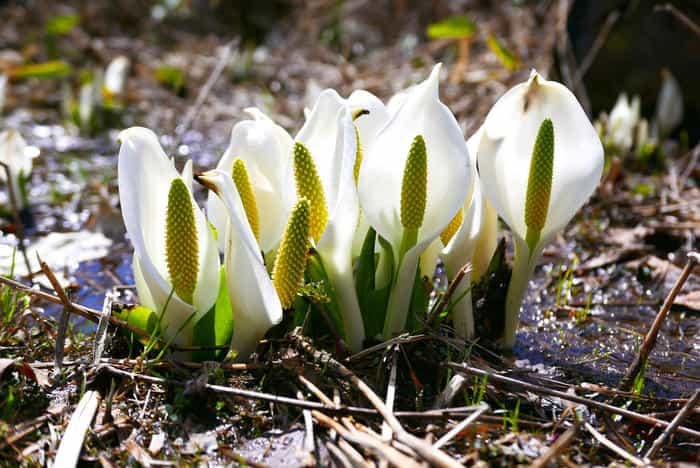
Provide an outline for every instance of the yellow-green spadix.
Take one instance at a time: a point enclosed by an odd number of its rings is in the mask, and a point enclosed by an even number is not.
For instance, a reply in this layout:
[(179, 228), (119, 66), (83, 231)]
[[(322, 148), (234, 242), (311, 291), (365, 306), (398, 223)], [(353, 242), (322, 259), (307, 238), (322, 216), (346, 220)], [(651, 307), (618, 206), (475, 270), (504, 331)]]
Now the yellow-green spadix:
[(224, 237), (224, 265), (228, 290), (232, 308), (234, 326), (231, 347), (239, 358), (244, 358), (254, 350), (257, 343), (272, 326), (280, 322), (282, 318), (282, 305), (264, 263), (262, 255), (247, 216), (240, 196), (229, 171), (216, 169), (197, 176), (197, 180), (215, 193), (223, 203), (229, 221), (224, 231), (218, 234)]
[(591, 195), (600, 181), (603, 165), (603, 147), (595, 130), (574, 95), (560, 83), (546, 80), (533, 71), (528, 81), (515, 86), (499, 99), (486, 117), (478, 150), (478, 164), (483, 191), (512, 232), (515, 245), (515, 260), (507, 297), (506, 324), (503, 341), (504, 347), (508, 348), (514, 345), (520, 307), (528, 282), (542, 249), (557, 233), (561, 231)]
[(364, 326), (356, 294), (353, 274), (352, 251), (354, 235), (358, 225), (359, 207), (353, 172), (357, 151), (357, 136), (352, 117), (352, 111), (347, 102), (332, 90), (324, 90), (319, 96), (304, 125), (296, 136), (293, 159), (297, 193), (298, 198), (306, 198), (310, 204), (312, 230), (311, 235), (316, 243), (315, 247), (322, 261), (327, 279), (335, 293), (343, 321), (344, 338), (351, 350), (360, 351), (364, 337)]
[(438, 93), (440, 65), (437, 65), (427, 80), (408, 90), (391, 119), (378, 134), (372, 145), (366, 149), (360, 173), (358, 188), (361, 207), (366, 218), (375, 231), (393, 246), (395, 261), (395, 273), (384, 329), (384, 336), (388, 338), (405, 330), (410, 298), (420, 254), (445, 229), (461, 207), (471, 183), (468, 151), (458, 123), (448, 108), (440, 102)]
[[(217, 165), (217, 169), (221, 169), (237, 180), (237, 184), (248, 184), (250, 189), (240, 186), (246, 193), (240, 193), (249, 208), (255, 205), (257, 214), (257, 224), (252, 222), (260, 250), (267, 254), (274, 250), (279, 243), (291, 208), (294, 202), (294, 191), (292, 178), (290, 153), (292, 148), (292, 139), (287, 132), (256, 108), (245, 109), (253, 118), (236, 123), (232, 130), (229, 146)], [(219, 233), (225, 232), (228, 215), (223, 203), (214, 193), (210, 193), (207, 202), (207, 216)], [(218, 239), (220, 251), (224, 249), (224, 236), (220, 235)], [(234, 174), (234, 165), (238, 160), (238, 175)], [(245, 177), (241, 174), (245, 170)]]
[(119, 133), (121, 145), (118, 164), (119, 191), (122, 213), (127, 232), (134, 247), (133, 267), (136, 286), (141, 304), (160, 314), (164, 312), (160, 330), (166, 339), (174, 338), (177, 344), (190, 344), (193, 325), (210, 310), (216, 301), (219, 289), (219, 259), (215, 241), (204, 215), (197, 205), (191, 193), (192, 177), (191, 162), (187, 162), (181, 176), (177, 171), (172, 160), (167, 157), (153, 132), (145, 128), (133, 127)]

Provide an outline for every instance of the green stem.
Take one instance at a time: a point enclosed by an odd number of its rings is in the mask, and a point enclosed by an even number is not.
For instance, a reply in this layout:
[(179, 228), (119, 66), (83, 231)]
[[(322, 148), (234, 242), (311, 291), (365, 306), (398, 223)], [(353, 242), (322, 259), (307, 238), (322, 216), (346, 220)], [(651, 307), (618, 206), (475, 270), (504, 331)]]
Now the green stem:
[(402, 237), (398, 253), (399, 253), (392, 280), (391, 290), (387, 306), (387, 311), (384, 323), (383, 333), (384, 339), (391, 339), (395, 334), (404, 331), (408, 312), (408, 305), (412, 296), (415, 272), (418, 265), (416, 258), (415, 266), (409, 265), (412, 271), (406, 270), (405, 259), (407, 252), (417, 244), (418, 234), (418, 228), (404, 228)]
[(418, 229), (410, 228), (404, 228), (401, 242), (399, 252), (399, 267), (402, 260), (405, 255), (412, 247), (416, 245), (418, 236)]
[(528, 246), (528, 242), (514, 236), (515, 246), (515, 253), (512, 274), (507, 292), (506, 303), (506, 310), (503, 340), (503, 349), (511, 349), (515, 343), (515, 336), (519, 323), (519, 314), (522, 301), (524, 297), (541, 248), (537, 245), (531, 250)]

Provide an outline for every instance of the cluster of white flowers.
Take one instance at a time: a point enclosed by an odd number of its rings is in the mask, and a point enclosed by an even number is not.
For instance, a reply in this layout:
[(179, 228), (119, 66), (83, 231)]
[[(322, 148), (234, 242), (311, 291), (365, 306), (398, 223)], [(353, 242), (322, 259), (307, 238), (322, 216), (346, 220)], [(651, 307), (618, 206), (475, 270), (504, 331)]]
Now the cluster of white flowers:
[(323, 90), (294, 138), (257, 109), (249, 109), (250, 118), (234, 125), (229, 146), (216, 168), (193, 178), (211, 190), (204, 215), (192, 195), (192, 167), (189, 161), (180, 175), (162, 149), (155, 134), (144, 128), (130, 128), (120, 134), (119, 187), (124, 222), (134, 247), (134, 273), (141, 302), (160, 316), (160, 332), (181, 344), (230, 344), (240, 357), (248, 355), (268, 329), (282, 320), (284, 310), (295, 310), (295, 316), (306, 314), (310, 304), (298, 294), (304, 282), (320, 284), (327, 301), (322, 305), (351, 351), (361, 349), (366, 338), (381, 335), (385, 339), (409, 330), (416, 277), (431, 275), (440, 256), (451, 280), (466, 263), (473, 263), (472, 275), (461, 282), (451, 315), (458, 337), (472, 338), (475, 330), (469, 282), (484, 273), (497, 244), (497, 215), (510, 227), (516, 247), (514, 271), (507, 295), (507, 317), (502, 344), (509, 348), (514, 342), (520, 303), (538, 257), (544, 246), (567, 224), (599, 184), (603, 166), (603, 149), (598, 135), (570, 90), (533, 72), (528, 81), (514, 87), (496, 102), (481, 128), (466, 141), (453, 114), (439, 99), (439, 65), (425, 81), (400, 93), (386, 105), (367, 91), (355, 91), (346, 100), (333, 90)]

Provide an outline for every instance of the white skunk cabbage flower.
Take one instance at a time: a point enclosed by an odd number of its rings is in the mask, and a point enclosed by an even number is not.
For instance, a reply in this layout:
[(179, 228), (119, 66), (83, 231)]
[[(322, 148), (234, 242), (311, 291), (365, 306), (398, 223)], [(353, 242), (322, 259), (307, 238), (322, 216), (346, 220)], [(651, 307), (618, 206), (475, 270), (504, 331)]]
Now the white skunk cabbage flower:
[(445, 228), (460, 209), (471, 184), (469, 156), (459, 125), (449, 109), (440, 102), (438, 93), (440, 65), (437, 65), (427, 80), (412, 88), (408, 93), (399, 108), (368, 149), (361, 167), (358, 187), (361, 207), (370, 225), (391, 244), (394, 257), (394, 275), (384, 327), (384, 337), (388, 338), (405, 330), (411, 295), (420, 255)]
[[(10, 173), (10, 177), (9, 184), (13, 191), (16, 200), (22, 209), (25, 206), (27, 201), (22, 191), (22, 186), (21, 181), (27, 179), (31, 171), (33, 158), (39, 155), (39, 151), (36, 147), (27, 145), (24, 139), (18, 131), (13, 129), (9, 129), (0, 133), (0, 161), (6, 165)], [(4, 168), (0, 168), (0, 181), (7, 183), (7, 175)]]
[(634, 143), (635, 133), (635, 129), (640, 119), (640, 100), (639, 96), (635, 96), (630, 102), (625, 93), (621, 93), (618, 98), (616, 103), (610, 113), (607, 124), (607, 129), (606, 133), (615, 145), (626, 151), (630, 149)]
[(557, 233), (561, 231), (593, 193), (600, 181), (603, 168), (603, 148), (599, 137), (576, 98), (567, 88), (559, 83), (545, 80), (533, 70), (528, 81), (515, 86), (499, 99), (486, 117), (477, 155), (482, 190), (511, 230), (515, 244), (515, 259), (506, 302), (506, 318), (503, 344), (507, 349), (514, 345), (520, 307), (530, 277), (543, 248)]
[(187, 163), (181, 176), (177, 171), (172, 160), (167, 157), (154, 133), (146, 128), (133, 127), (119, 133), (121, 145), (118, 163), (119, 194), (125, 226), (134, 247), (133, 267), (136, 286), (142, 305), (162, 315), (161, 330), (164, 337), (182, 345), (191, 344), (193, 325), (214, 306), (219, 292), (220, 276), (220, 262), (215, 240), (203, 213), (196, 204), (191, 191), (192, 183), (191, 160)]
[(118, 56), (109, 63), (105, 70), (103, 88), (109, 97), (114, 97), (121, 96), (124, 92), (127, 77), (128, 77), (130, 65), (130, 60), (124, 56)]
[(298, 199), (306, 198), (310, 205), (310, 236), (322, 261), (329, 285), (335, 293), (341, 314), (344, 337), (350, 349), (354, 351), (361, 349), (364, 338), (364, 326), (356, 294), (353, 274), (352, 253), (353, 241), (359, 218), (359, 203), (353, 174), (357, 154), (357, 135), (350, 110), (345, 100), (331, 89), (321, 92), (303, 127), (296, 136), (293, 154), (293, 164)]
[(657, 135), (659, 139), (666, 137), (683, 121), (684, 108), (682, 92), (679, 83), (669, 70), (663, 68), (662, 73), (662, 83), (657, 100), (655, 116)]
[[(358, 181), (364, 154), (368, 148), (372, 146), (379, 132), (390, 119), (390, 115), (387, 108), (378, 97), (364, 90), (355, 90), (345, 101), (354, 121), (356, 140), (356, 155), (353, 170), (353, 175), (356, 186)], [(367, 220), (360, 210), (358, 223), (353, 242), (352, 253), (353, 258), (358, 257), (369, 227)]]
[[(224, 230), (219, 231), (219, 237), (224, 239), (224, 265), (228, 290), (233, 312), (234, 327), (231, 348), (236, 352), (239, 359), (247, 356), (254, 350), (257, 343), (271, 327), (282, 321), (282, 305), (272, 281), (268, 274), (254, 231), (249, 221), (250, 217), (247, 212), (245, 197), (235, 182), (230, 170), (216, 169), (197, 176), (197, 180), (215, 193), (220, 199), (227, 213), (227, 221)], [(304, 237), (304, 248), (308, 240)]]
[[(278, 246), (294, 200), (294, 192), (291, 168), (291, 155), (293, 140), (287, 132), (256, 108), (245, 109), (253, 119), (239, 122), (232, 129), (229, 146), (216, 167), (231, 176), (243, 201), (247, 218), (260, 249), (267, 255)], [(218, 239), (220, 251), (224, 251), (226, 226), (230, 217), (221, 197), (211, 192), (207, 202), (207, 216), (219, 234)]]

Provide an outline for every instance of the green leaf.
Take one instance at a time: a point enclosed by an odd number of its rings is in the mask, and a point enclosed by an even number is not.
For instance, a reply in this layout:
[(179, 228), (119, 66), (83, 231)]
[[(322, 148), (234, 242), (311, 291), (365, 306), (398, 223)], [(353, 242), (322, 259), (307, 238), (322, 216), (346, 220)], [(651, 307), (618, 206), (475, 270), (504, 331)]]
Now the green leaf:
[[(234, 322), (232, 308), (229, 296), (225, 272), (223, 266), (220, 271), (220, 288), (216, 303), (193, 327), (193, 346), (220, 346), (229, 345), (233, 336)], [(227, 348), (218, 350), (201, 350), (192, 352), (192, 359), (196, 361), (217, 360), (225, 357), (228, 352)]]
[(426, 33), (430, 39), (458, 39), (472, 36), (476, 31), (476, 25), (467, 16), (461, 15), (456, 15), (439, 22), (430, 24), (427, 28)]
[[(152, 310), (143, 306), (138, 306), (116, 313), (117, 317), (125, 321), (130, 325), (136, 328), (143, 330), (150, 335), (155, 331), (158, 323), (158, 315)], [(140, 341), (144, 342), (148, 339), (140, 338)]]
[(429, 300), (428, 293), (421, 275), (420, 268), (417, 268), (414, 283), (412, 290), (410, 306), (407, 321), (407, 330), (412, 332), (421, 328), (424, 324), (428, 309), (428, 304)]
[(346, 338), (343, 322), (337, 295), (331, 283), (328, 278), (325, 268), (320, 257), (315, 251), (310, 255), (306, 273), (306, 282), (316, 282), (321, 283), (321, 287), (325, 296), (329, 300), (323, 304), (323, 308), (325, 309), (337, 332), (341, 337)]
[(36, 64), (26, 64), (15, 68), (11, 70), (10, 75), (15, 79), (41, 78), (42, 79), (55, 79), (62, 78), (71, 74), (72, 72), (72, 66), (63, 60), (55, 60)]
[(493, 34), (489, 34), (487, 38), (487, 45), (505, 68), (512, 71), (520, 67), (520, 61), (515, 55), (499, 42), (497, 38)]
[[(361, 249), (356, 276), (356, 290), (364, 325), (366, 337), (372, 337), (381, 334), (384, 324), (390, 290), (389, 286), (376, 290), (375, 280), (379, 257), (375, 252), (375, 247), (377, 236), (375, 230), (370, 228), (367, 233)], [(379, 237), (380, 243), (386, 252), (387, 247)], [(391, 252), (389, 245), (389, 256)]]
[(45, 34), (56, 36), (69, 34), (77, 25), (80, 21), (79, 15), (73, 14), (67, 15), (60, 15), (49, 19), (46, 23), (44, 28)]

